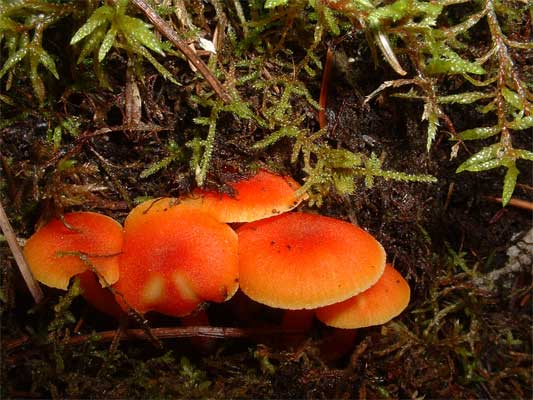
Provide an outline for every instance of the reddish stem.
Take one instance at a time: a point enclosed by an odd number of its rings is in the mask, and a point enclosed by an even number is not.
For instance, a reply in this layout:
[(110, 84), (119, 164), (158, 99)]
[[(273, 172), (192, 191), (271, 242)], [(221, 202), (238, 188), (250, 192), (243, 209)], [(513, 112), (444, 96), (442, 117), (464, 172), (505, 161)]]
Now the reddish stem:
[(334, 54), (332, 48), (328, 47), (327, 51), (325, 64), (322, 77), (321, 88), (319, 100), (320, 109), (318, 115), (318, 120), (320, 129), (324, 128), (327, 124), (327, 119), (325, 114), (327, 105), (327, 98), (328, 90), (329, 78), (331, 74), (331, 70), (333, 63), (333, 58)]

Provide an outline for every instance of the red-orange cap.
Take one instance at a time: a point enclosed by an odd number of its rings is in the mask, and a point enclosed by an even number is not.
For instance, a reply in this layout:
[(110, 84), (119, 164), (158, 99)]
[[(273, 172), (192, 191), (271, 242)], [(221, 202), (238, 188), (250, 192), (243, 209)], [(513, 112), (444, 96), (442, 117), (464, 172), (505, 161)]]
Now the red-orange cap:
[(174, 316), (183, 316), (188, 314), (204, 301), (222, 302), (230, 298), (238, 289), (238, 259), (237, 236), (229, 226), (216, 220), (207, 213), (178, 206), (172, 206), (173, 199), (159, 199), (156, 207), (142, 204), (132, 211), (126, 220), (123, 251), (120, 257), (120, 279), (114, 286), (117, 295), (117, 299), (123, 308), (131, 307), (139, 312), (154, 311)]
[(317, 318), (327, 325), (339, 328), (351, 329), (383, 324), (389, 321), (401, 313), (408, 305), (410, 298), (410, 287), (403, 277), (390, 264), (386, 264), (384, 273), (377, 283), (365, 291), (345, 301), (317, 309), (316, 314)]
[(383, 272), (385, 264), (385, 252), (379, 242), (363, 229), (343, 221), (318, 215), (305, 213), (289, 213), (247, 224), (239, 228), (239, 262), (240, 284), (242, 291), (255, 301), (274, 307), (288, 309), (310, 309), (342, 301), (369, 288), (377, 281)]
[(269, 217), (289, 211), (297, 206), (308, 196), (304, 195), (296, 196), (296, 191), (300, 186), (295, 180), (288, 176), (282, 176), (260, 169), (258, 173), (246, 179), (228, 184), (236, 192), (234, 197), (226, 194), (200, 189), (194, 190), (191, 196), (180, 198), (180, 202), (187, 206), (197, 208), (210, 213), (219, 221), (228, 223), (249, 222)]
[(67, 289), (70, 278), (94, 266), (103, 278), (101, 285), (112, 284), (118, 280), (118, 256), (122, 249), (123, 235), (122, 226), (115, 220), (107, 216), (91, 212), (75, 212), (65, 214), (63, 220), (55, 219), (46, 224), (29, 238), (24, 248), (24, 254), (35, 278), (37, 280), (48, 286), (63, 289)]

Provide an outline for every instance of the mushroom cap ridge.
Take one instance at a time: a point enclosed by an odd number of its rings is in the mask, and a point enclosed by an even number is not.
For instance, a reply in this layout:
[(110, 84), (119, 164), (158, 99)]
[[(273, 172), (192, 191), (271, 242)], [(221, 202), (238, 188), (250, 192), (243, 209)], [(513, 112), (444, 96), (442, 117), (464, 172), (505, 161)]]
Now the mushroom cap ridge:
[(240, 285), (243, 292), (255, 301), (274, 307), (286, 309), (311, 309), (343, 301), (367, 289), (377, 281), (383, 272), (385, 265), (385, 251), (379, 242), (371, 235), (362, 229), (349, 223), (335, 219), (314, 214), (294, 212), (284, 214), (244, 225), (238, 229), (239, 241), (239, 263)]

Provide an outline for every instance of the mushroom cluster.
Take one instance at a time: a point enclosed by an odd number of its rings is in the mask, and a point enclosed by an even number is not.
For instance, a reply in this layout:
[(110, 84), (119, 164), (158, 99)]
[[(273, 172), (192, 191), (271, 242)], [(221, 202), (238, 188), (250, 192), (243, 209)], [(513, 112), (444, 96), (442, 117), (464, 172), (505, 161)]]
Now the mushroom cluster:
[[(229, 300), (239, 288), (252, 300), (272, 307), (290, 310), (312, 309), (317, 318), (328, 325), (340, 328), (355, 328), (381, 324), (397, 316), (409, 303), (409, 286), (400, 274), (386, 262), (385, 251), (379, 242), (363, 229), (346, 222), (310, 213), (290, 212), (306, 198), (297, 194), (298, 182), (261, 169), (255, 176), (229, 184), (232, 195), (198, 189), (188, 196), (177, 198), (161, 198), (145, 202), (134, 208), (126, 218), (124, 227), (109, 217), (90, 212), (68, 213), (61, 219), (54, 219), (36, 232), (27, 242), (24, 253), (36, 279), (49, 286), (66, 289), (70, 278), (79, 275), (85, 298), (98, 309), (114, 316), (132, 309), (140, 313), (152, 311), (172, 316), (182, 317), (190, 314), (205, 302), (223, 302)], [(235, 230), (229, 224), (240, 223)], [(101, 288), (112, 287), (112, 292)]]

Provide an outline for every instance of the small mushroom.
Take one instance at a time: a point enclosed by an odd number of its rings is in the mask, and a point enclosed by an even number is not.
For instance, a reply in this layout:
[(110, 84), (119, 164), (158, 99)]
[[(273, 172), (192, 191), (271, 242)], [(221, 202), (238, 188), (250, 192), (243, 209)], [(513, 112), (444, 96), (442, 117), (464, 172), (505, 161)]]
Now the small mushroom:
[(64, 215), (63, 219), (54, 219), (41, 228), (28, 239), (24, 248), (24, 254), (35, 278), (47, 286), (67, 290), (70, 278), (89, 269), (95, 268), (99, 275), (101, 285), (112, 284), (117, 281), (119, 277), (118, 256), (122, 249), (123, 237), (122, 226), (112, 218), (94, 212), (72, 212)]
[(408, 305), (410, 298), (410, 288), (408, 284), (398, 271), (388, 263), (383, 274), (376, 284), (365, 291), (345, 301), (316, 309), (316, 315), (318, 319), (327, 325), (338, 328), (352, 329), (384, 324), (400, 314)]
[(179, 199), (181, 202), (190, 207), (194, 207), (210, 213), (219, 221), (229, 223), (238, 223), (254, 221), (289, 211), (296, 207), (306, 198), (305, 193), (297, 197), (296, 192), (300, 186), (292, 177), (276, 175), (261, 168), (258, 173), (246, 179), (228, 184), (236, 192), (234, 197), (227, 194), (199, 189), (194, 190), (191, 196)]
[(272, 307), (287, 309), (311, 309), (343, 301), (367, 289), (375, 283), (382, 274), (385, 266), (385, 251), (378, 241), (363, 229), (343, 221), (314, 214), (294, 212), (246, 224), (238, 229), (239, 241), (239, 262), (240, 284), (242, 291), (253, 300)]
[(120, 268), (120, 279), (114, 286), (118, 301), (124, 309), (132, 308), (139, 312), (154, 311), (173, 316), (184, 316), (192, 312), (204, 301), (222, 302), (231, 298), (238, 288), (238, 258), (237, 235), (228, 225), (220, 222), (207, 213), (178, 205), (174, 207), (174, 199), (164, 198), (154, 203), (149, 201), (133, 209), (125, 222), (123, 250), (119, 260)]

